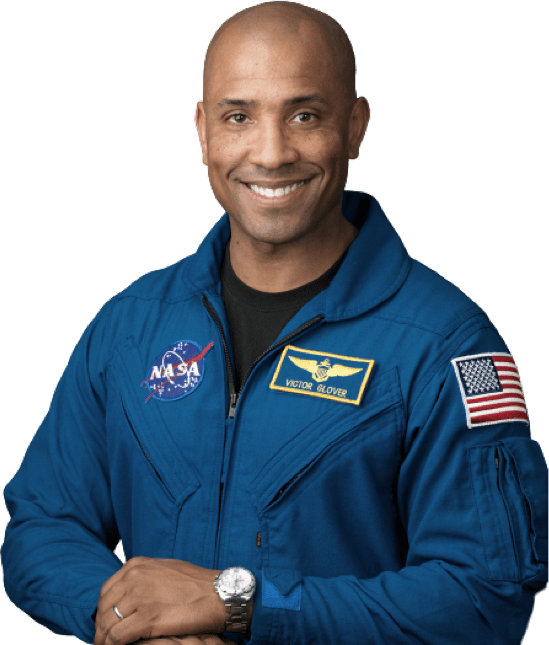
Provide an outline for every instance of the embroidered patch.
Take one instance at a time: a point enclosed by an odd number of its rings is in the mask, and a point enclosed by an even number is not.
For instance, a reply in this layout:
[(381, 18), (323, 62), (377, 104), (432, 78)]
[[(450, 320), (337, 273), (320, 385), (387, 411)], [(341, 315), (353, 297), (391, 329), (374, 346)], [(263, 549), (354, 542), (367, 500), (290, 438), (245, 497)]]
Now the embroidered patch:
[(358, 405), (361, 399), (374, 364), (374, 360), (342, 356), (324, 352), (308, 350), (288, 345), (284, 349), (269, 387), (274, 390), (304, 394)]
[(451, 361), (454, 367), (460, 388), (463, 402), (466, 410), (467, 422), (469, 428), (503, 422), (520, 421), (528, 424), (529, 420), (523, 391), (517, 367), (511, 355), (504, 353), (487, 353), (456, 358)]
[(191, 393), (202, 381), (204, 374), (204, 364), (205, 356), (214, 344), (213, 340), (203, 350), (195, 341), (181, 340), (166, 348), (153, 362), (148, 371), (147, 379), (141, 383), (141, 387), (147, 387), (150, 392), (145, 401), (146, 403), (152, 397), (158, 400), (167, 401), (173, 401), (184, 397)]

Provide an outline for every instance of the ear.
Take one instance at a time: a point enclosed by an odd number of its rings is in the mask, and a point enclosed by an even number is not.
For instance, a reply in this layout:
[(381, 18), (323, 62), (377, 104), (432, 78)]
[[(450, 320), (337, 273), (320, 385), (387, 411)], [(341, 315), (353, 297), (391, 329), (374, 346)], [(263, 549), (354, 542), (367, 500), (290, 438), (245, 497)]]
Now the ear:
[(351, 113), (349, 127), (349, 159), (356, 159), (359, 154), (359, 149), (365, 134), (370, 118), (370, 110), (368, 102), (364, 97), (359, 97), (355, 102)]
[(206, 132), (206, 118), (205, 113), (204, 106), (203, 102), (198, 102), (196, 111), (195, 116), (195, 123), (197, 130), (202, 150), (202, 160), (204, 165), (208, 165), (208, 154)]

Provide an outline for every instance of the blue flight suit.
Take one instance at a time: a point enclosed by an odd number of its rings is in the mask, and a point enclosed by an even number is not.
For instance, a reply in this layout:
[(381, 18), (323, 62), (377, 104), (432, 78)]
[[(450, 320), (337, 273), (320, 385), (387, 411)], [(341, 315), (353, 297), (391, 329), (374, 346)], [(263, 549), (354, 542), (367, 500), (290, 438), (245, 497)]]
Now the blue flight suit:
[(122, 566), (112, 551), (122, 538), (125, 555), (183, 559), (207, 568), (248, 567), (258, 580), (250, 644), (362, 643), (366, 645), (517, 644), (522, 639), (537, 593), (547, 582), (547, 469), (539, 445), (531, 439), (520, 386), (508, 349), (483, 311), (449, 282), (411, 258), (374, 198), (361, 193), (345, 192), (342, 212), (360, 231), (330, 286), (306, 304), (286, 326), (276, 343), (254, 364), (239, 394), (234, 391), (230, 339), (221, 295), (220, 266), (231, 231), (225, 214), (193, 255), (166, 269), (147, 274), (107, 303), (84, 333), (57, 388), (51, 408), (5, 494), (11, 518), (2, 551), (6, 591), (15, 604), (52, 630), (93, 642), (95, 610), (101, 585)]

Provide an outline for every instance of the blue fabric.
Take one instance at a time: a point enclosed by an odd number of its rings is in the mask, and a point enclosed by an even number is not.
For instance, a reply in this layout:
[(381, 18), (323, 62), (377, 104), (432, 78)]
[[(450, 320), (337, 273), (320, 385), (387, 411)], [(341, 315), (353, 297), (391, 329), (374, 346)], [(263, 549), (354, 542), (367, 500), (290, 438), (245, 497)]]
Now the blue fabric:
[[(259, 580), (249, 643), (408, 645), (516, 644), (524, 633), (536, 594), (547, 582), (546, 464), (526, 422), (514, 421), (469, 427), (452, 359), (509, 350), (483, 311), (450, 283), (411, 258), (374, 198), (349, 191), (344, 197), (344, 215), (361, 230), (329, 287), (306, 304), (281, 332), (281, 339), (309, 321), (315, 321), (261, 358), (244, 385), (234, 419), (227, 419), (230, 391), (220, 330), (202, 302), (207, 297), (229, 339), (220, 286), (220, 265), (231, 230), (225, 214), (194, 255), (169, 268), (146, 275), (108, 302), (84, 333), (57, 388), (49, 412), (4, 494), (11, 517), (2, 549), (5, 588), (11, 599), (32, 617), (58, 633), (71, 633), (90, 643), (94, 635), (93, 615), (102, 583), (122, 566), (112, 551), (122, 538), (125, 555), (183, 559), (211, 569), (237, 565), (253, 570)], [(359, 358), (374, 363), (359, 404), (269, 388), (286, 344), (322, 356)], [(157, 400), (143, 384), (160, 354), (183, 338), (204, 349), (213, 343), (200, 365), (201, 384), (170, 400)], [(327, 375), (317, 367), (302, 371), (301, 380), (316, 384)], [(330, 375), (324, 385), (345, 389), (345, 375)], [(221, 509), (218, 484), (225, 482)], [(263, 591), (261, 571), (270, 587)]]
[(278, 608), (294, 611), (299, 611), (301, 607), (301, 576), (299, 572), (273, 568), (267, 568), (261, 572), (263, 584), (261, 600), (263, 607)]

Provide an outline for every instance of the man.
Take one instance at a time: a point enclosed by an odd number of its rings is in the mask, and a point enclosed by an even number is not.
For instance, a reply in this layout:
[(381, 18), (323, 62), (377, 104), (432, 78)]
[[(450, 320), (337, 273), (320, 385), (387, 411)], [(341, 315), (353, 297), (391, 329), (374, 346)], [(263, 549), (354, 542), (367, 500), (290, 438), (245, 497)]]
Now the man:
[[(511, 643), (521, 640), (532, 606), (532, 596), (545, 585), (547, 552), (543, 456), (532, 439), (517, 369), (503, 341), (480, 309), (440, 277), (410, 259), (373, 197), (344, 191), (348, 159), (356, 157), (367, 126), (369, 105), (355, 95), (353, 52), (340, 27), (324, 15), (290, 3), (268, 3), (239, 14), (219, 29), (208, 51), (204, 76), (204, 102), (198, 105), (196, 121), (213, 191), (227, 213), (194, 256), (164, 271), (146, 276), (108, 303), (84, 335), (58, 388), (51, 410), (5, 496), (12, 515), (3, 550), (6, 589), (14, 601), (50, 628), (108, 645), (169, 636), (175, 642), (221, 642), (217, 634), (239, 630), (250, 642)], [(232, 598), (213, 584), (219, 572), (234, 564), (252, 571), (258, 585), (254, 597), (242, 589)], [(123, 568), (111, 552), (121, 536), (129, 559)]]

